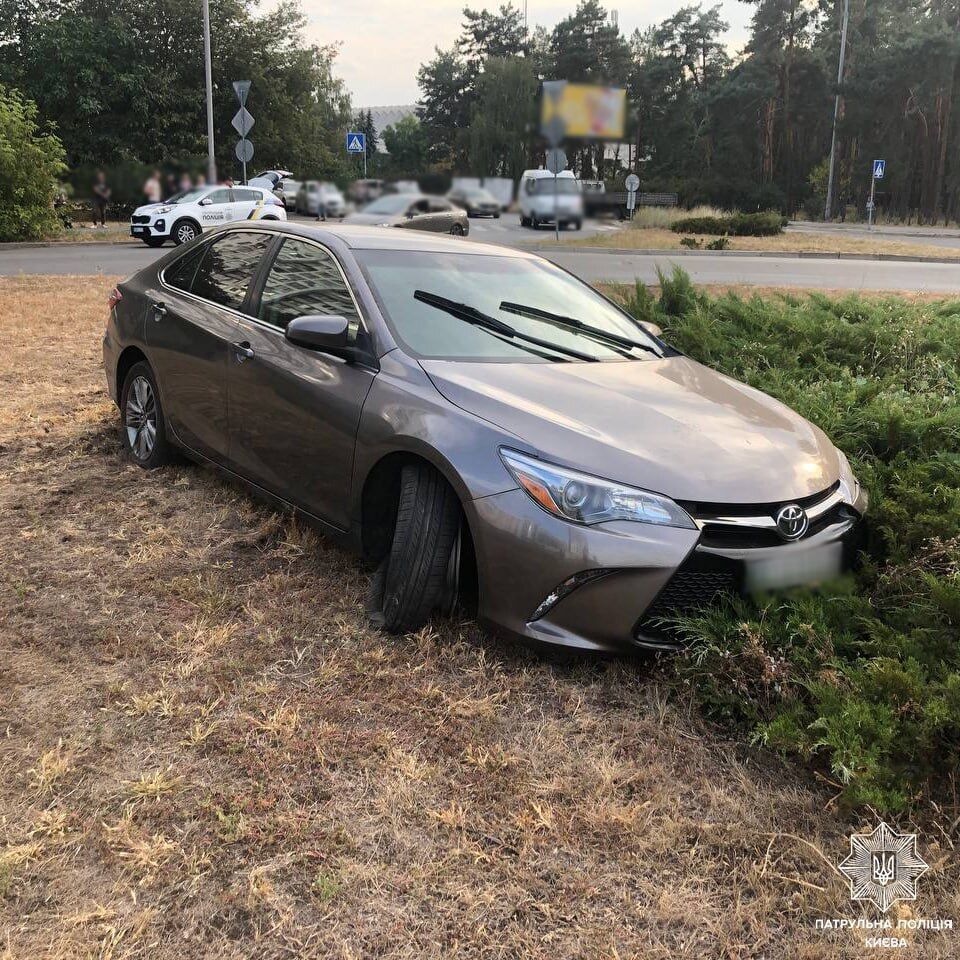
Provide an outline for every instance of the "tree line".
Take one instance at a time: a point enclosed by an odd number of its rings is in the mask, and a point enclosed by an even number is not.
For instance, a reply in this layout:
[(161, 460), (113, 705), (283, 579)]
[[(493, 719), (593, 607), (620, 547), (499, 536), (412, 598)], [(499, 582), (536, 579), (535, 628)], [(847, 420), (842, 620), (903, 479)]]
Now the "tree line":
[[(204, 169), (207, 146), (201, 4), (187, 0), (0, 0), (0, 83), (35, 101), (40, 120), (51, 122), (65, 148), (67, 164), (74, 174), (88, 178), (95, 167), (142, 170), (143, 165)], [(216, 156), (221, 175), (237, 175), (240, 167), (233, 150), (238, 137), (230, 122), (238, 107), (231, 81), (252, 80), (248, 108), (256, 119), (251, 135), (257, 168), (279, 165), (314, 176), (336, 179), (347, 170), (342, 137), (350, 122), (350, 100), (343, 83), (333, 73), (336, 48), (304, 44), (301, 33), (305, 20), (296, 2), (284, 0), (267, 13), (256, 13), (251, 0), (210, 0)]]
[[(960, 218), (960, 0), (851, 0), (845, 71), (838, 88), (837, 79), (843, 0), (746, 0), (754, 9), (749, 38), (743, 50), (731, 51), (720, 7), (687, 6), (654, 27), (625, 36), (598, 0), (584, 0), (552, 29), (525, 30), (521, 12), (510, 3), (495, 12), (465, 9), (461, 35), (450, 49), (440, 49), (419, 69), (421, 127), (427, 161), (437, 169), (516, 177), (525, 166), (543, 160), (537, 127), (539, 83), (547, 78), (625, 86), (629, 105), (627, 141), (644, 189), (677, 191), (684, 202), (823, 214), (835, 94), (840, 94), (834, 210), (853, 204), (862, 209), (868, 195), (872, 159), (887, 159), (887, 177), (878, 186), (878, 204), (897, 217), (948, 221)], [(604, 163), (599, 146), (573, 143), (567, 152), (581, 175), (614, 177), (625, 172), (627, 152), (617, 164)]]

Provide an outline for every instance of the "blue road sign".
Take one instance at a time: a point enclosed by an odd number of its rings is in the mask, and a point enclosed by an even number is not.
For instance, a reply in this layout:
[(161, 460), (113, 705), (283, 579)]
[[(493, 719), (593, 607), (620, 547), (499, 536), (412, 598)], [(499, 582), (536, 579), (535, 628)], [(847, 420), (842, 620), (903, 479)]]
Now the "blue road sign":
[(877, 159), (873, 161), (873, 177), (876, 179), (883, 179), (885, 172), (885, 159)]
[(348, 153), (365, 153), (365, 134), (358, 132), (348, 132), (346, 136), (346, 148)]

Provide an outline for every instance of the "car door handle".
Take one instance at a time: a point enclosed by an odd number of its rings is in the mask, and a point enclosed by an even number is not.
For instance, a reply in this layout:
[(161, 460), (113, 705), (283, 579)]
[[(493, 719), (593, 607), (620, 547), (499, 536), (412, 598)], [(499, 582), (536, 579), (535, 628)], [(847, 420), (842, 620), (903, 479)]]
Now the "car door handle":
[(241, 341), (243, 342), (234, 343), (233, 346), (237, 362), (241, 363), (248, 359), (254, 358), (255, 354), (248, 341)]
[(152, 307), (155, 321), (159, 321), (168, 311), (163, 302), (153, 302)]

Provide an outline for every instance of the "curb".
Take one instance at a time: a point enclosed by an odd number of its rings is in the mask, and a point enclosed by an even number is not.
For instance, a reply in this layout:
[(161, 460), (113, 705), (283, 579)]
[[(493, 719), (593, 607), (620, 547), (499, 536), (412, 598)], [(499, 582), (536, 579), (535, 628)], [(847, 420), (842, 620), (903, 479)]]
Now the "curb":
[(950, 258), (888, 254), (829, 253), (817, 252), (782, 251), (725, 251), (619, 248), (552, 245), (553, 246), (536, 245), (523, 248), (538, 253), (594, 253), (607, 255), (673, 257), (711, 257), (840, 260), (858, 260), (947, 264), (960, 267), (960, 257)]
[(0, 243), (0, 254), (5, 250), (28, 249), (59, 248), (63, 247), (106, 248), (120, 246), (134, 246), (138, 241), (131, 239), (119, 241), (82, 241), (78, 240), (18, 242), (8, 242)]

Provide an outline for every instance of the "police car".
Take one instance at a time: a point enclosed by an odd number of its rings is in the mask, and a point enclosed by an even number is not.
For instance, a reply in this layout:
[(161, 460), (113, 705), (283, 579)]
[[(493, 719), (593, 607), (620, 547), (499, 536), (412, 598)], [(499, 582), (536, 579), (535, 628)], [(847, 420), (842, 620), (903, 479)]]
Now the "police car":
[(136, 209), (131, 217), (130, 234), (151, 247), (160, 247), (170, 238), (177, 245), (191, 241), (203, 231), (225, 224), (248, 220), (286, 220), (286, 213), (283, 204), (271, 191), (258, 187), (244, 186), (240, 187), (208, 186), (183, 192), (164, 202), (144, 205)]

